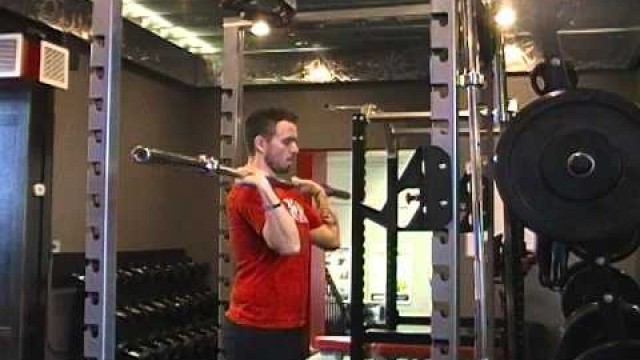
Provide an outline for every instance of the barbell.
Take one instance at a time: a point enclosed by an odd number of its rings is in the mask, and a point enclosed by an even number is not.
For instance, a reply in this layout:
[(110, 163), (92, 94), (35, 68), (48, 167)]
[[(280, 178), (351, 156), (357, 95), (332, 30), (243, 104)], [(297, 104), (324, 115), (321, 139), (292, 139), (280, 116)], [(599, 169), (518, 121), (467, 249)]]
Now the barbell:
[[(205, 155), (191, 156), (138, 145), (133, 148), (130, 153), (131, 158), (138, 164), (150, 164), (173, 165), (186, 167), (200, 170), (206, 175), (213, 175), (230, 177), (235, 178), (241, 178), (244, 176), (233, 168), (223, 165), (219, 160), (212, 156)], [(327, 196), (348, 200), (351, 197), (349, 192), (344, 190), (335, 188), (326, 184), (320, 184), (324, 189)], [(269, 177), (270, 181), (278, 183), (287, 186), (295, 187), (296, 185), (290, 180), (273, 177)]]

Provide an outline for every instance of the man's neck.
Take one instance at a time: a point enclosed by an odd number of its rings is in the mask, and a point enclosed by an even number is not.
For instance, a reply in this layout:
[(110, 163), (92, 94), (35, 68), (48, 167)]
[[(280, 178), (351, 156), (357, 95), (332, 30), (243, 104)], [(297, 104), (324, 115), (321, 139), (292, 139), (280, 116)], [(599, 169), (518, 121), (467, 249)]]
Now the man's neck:
[(255, 154), (257, 155), (249, 156), (247, 163), (247, 166), (255, 168), (262, 171), (266, 173), (267, 176), (270, 176), (275, 177), (276, 175), (272, 169), (268, 166), (264, 159), (264, 157), (259, 154)]

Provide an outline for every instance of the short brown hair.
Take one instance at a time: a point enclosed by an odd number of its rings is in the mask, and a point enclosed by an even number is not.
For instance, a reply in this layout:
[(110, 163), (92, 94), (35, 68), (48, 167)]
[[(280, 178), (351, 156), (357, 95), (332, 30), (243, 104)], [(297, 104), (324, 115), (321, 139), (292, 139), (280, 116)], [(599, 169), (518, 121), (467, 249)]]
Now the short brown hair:
[(275, 135), (275, 129), (278, 122), (283, 121), (287, 121), (293, 123), (297, 123), (298, 118), (297, 115), (283, 108), (268, 108), (255, 111), (247, 117), (244, 125), (245, 127), (245, 144), (250, 155), (255, 155), (254, 139), (260, 135), (268, 139)]

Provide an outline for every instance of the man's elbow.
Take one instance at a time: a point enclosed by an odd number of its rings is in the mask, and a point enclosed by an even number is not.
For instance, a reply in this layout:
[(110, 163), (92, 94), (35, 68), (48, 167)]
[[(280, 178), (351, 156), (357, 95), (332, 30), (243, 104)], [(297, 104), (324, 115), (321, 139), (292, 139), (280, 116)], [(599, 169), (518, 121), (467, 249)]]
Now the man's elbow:
[(336, 236), (329, 239), (325, 243), (324, 250), (329, 251), (333, 251), (339, 249), (341, 245), (340, 236)]
[(336, 250), (340, 248), (341, 247), (341, 243), (340, 238), (337, 238), (335, 242), (332, 245), (330, 250)]

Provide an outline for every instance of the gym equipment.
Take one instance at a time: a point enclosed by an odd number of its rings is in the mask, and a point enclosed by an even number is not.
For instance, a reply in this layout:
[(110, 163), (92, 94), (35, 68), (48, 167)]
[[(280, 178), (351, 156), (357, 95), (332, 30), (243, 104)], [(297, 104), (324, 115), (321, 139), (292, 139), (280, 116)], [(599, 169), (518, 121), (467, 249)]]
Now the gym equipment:
[(640, 310), (638, 306), (629, 304), (606, 293), (598, 302), (585, 305), (575, 311), (567, 321), (565, 328), (565, 332), (557, 351), (555, 360), (573, 360), (589, 349), (614, 341), (631, 339), (640, 340)]
[(563, 289), (561, 302), (564, 315), (568, 317), (575, 311), (585, 305), (599, 300), (606, 294), (610, 294), (627, 302), (636, 305), (640, 304), (640, 286), (629, 276), (612, 267), (593, 264), (576, 264), (577, 271), (572, 271)]
[(538, 235), (535, 253), (536, 261), (539, 266), (539, 281), (541, 285), (553, 290), (560, 289), (567, 276), (568, 269), (569, 251), (565, 243), (553, 241)]
[(581, 354), (576, 360), (634, 360), (638, 358), (638, 354), (640, 354), (640, 341), (634, 340), (636, 341), (619, 341), (603, 344), (587, 351)]
[(640, 136), (640, 109), (634, 104), (614, 94), (598, 90), (584, 89), (550, 93), (525, 106), (502, 136), (497, 149), (498, 158), (496, 172), (496, 180), (499, 191), (509, 209), (523, 221), (526, 226), (550, 239), (569, 242), (601, 242), (618, 237), (628, 237), (640, 223), (640, 154), (637, 150), (637, 140)]
[(552, 58), (547, 61), (537, 64), (531, 72), (530, 77), (531, 85), (535, 93), (539, 95), (545, 95), (553, 91), (571, 89), (575, 89), (578, 83), (578, 78), (577, 73), (572, 63), (558, 58)]
[(608, 263), (614, 263), (626, 258), (635, 252), (640, 245), (640, 232), (636, 231), (631, 235), (611, 238), (606, 241), (595, 242), (575, 243), (570, 244), (570, 250), (579, 257), (584, 260), (593, 262), (596, 261), (602, 261)]
[[(469, 233), (473, 232), (473, 224), (471, 206), (472, 208), (471, 179), (471, 173), (465, 172), (460, 179), (458, 194), (459, 194), (460, 212), (459, 218), (460, 228), (460, 232), (465, 233)], [(485, 227), (489, 226), (492, 217), (490, 211), (490, 200), (489, 202), (490, 193), (488, 185), (491, 183), (488, 178), (483, 177), (483, 188), (482, 193), (483, 199), (484, 213), (483, 222)]]
[(116, 323), (117, 359), (178, 360), (199, 360), (212, 359), (216, 357), (217, 336), (218, 294), (210, 289), (207, 280), (209, 264), (195, 262), (185, 256), (155, 261), (151, 258), (126, 261), (117, 268), (118, 292), (117, 296)]
[[(140, 164), (162, 164), (184, 166), (202, 170), (207, 175), (213, 175), (226, 176), (234, 178), (241, 178), (243, 175), (239, 173), (234, 169), (224, 165), (217, 159), (211, 156), (203, 155), (195, 157), (185, 155), (141, 146), (135, 146), (130, 153), (133, 160)], [(324, 189), (328, 196), (347, 200), (350, 199), (350, 193), (344, 190), (334, 188), (325, 184), (320, 184)], [(270, 181), (294, 187), (295, 185), (290, 181), (273, 177), (269, 177)]]

